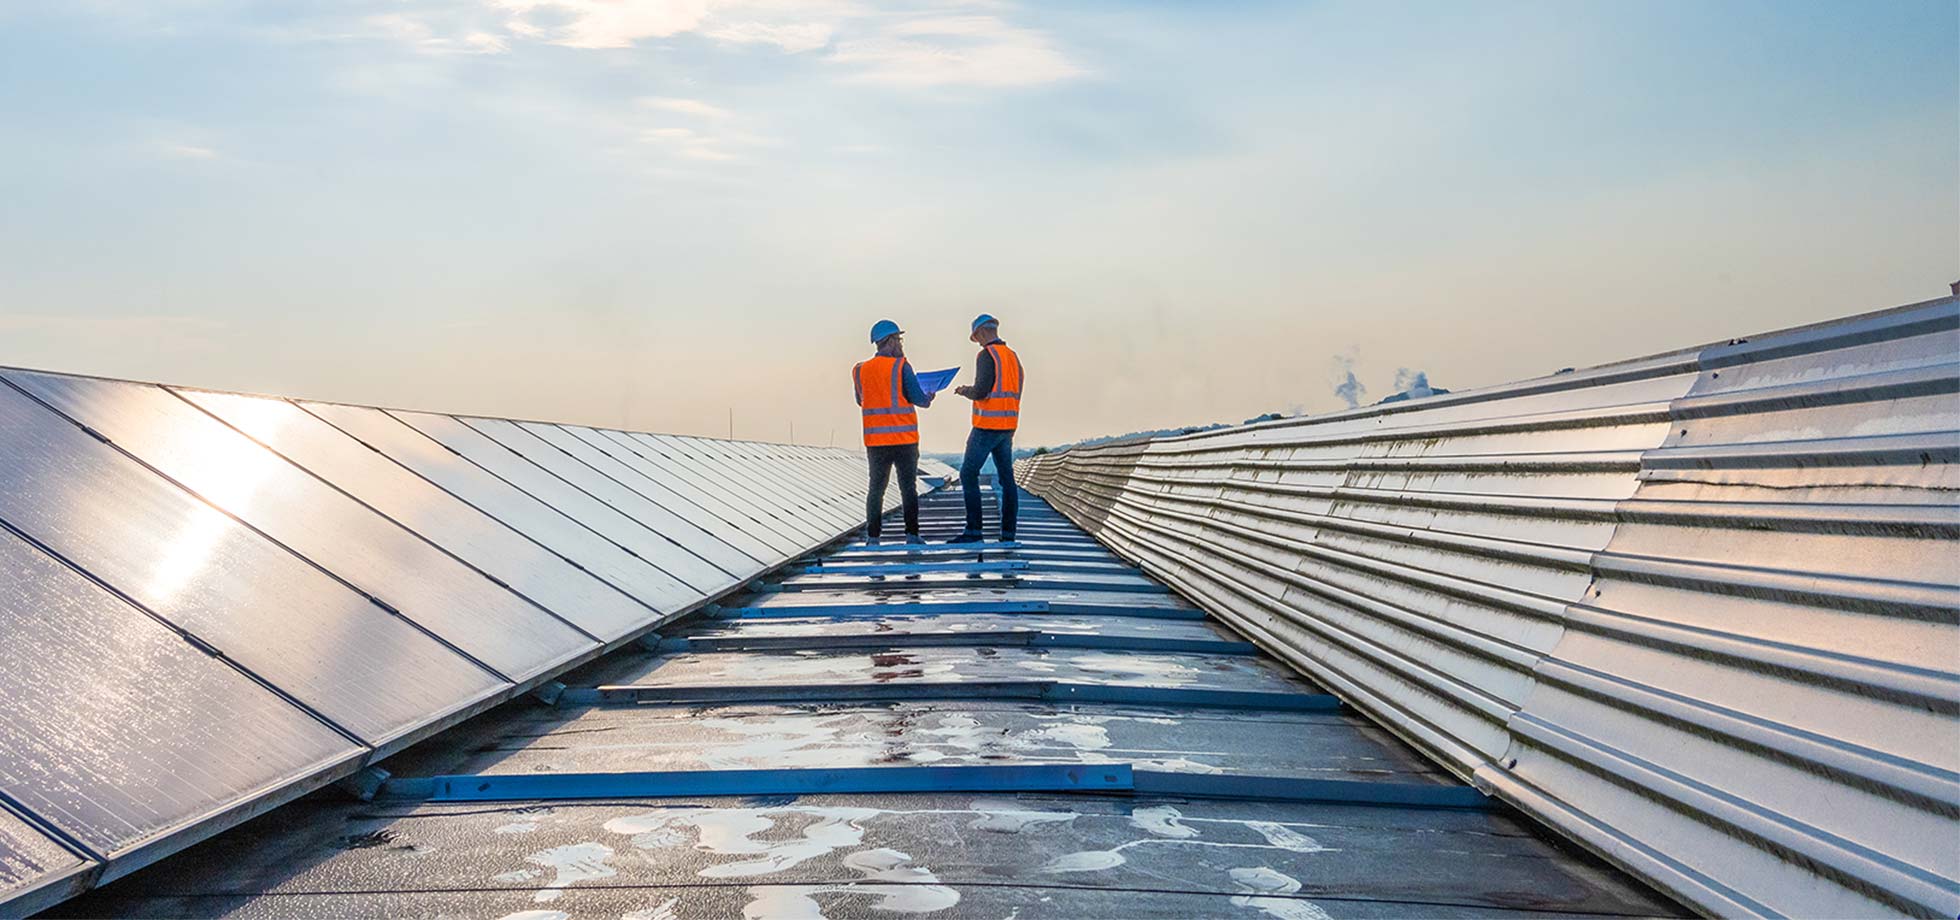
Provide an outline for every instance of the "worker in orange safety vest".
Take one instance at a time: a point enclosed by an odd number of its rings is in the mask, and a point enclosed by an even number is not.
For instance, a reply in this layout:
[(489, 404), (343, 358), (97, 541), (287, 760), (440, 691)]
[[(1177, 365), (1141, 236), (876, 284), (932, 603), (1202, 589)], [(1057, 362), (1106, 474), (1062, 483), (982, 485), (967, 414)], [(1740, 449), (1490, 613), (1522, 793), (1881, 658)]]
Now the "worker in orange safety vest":
[(864, 441), (869, 461), (869, 480), (866, 504), (866, 539), (875, 542), (881, 538), (884, 497), (889, 480), (895, 470), (901, 495), (907, 543), (924, 543), (919, 534), (917, 475), (920, 442), (917, 409), (931, 406), (932, 394), (925, 392), (903, 352), (903, 332), (892, 320), (882, 320), (872, 326), (870, 338), (878, 350), (874, 356), (857, 364), (852, 373), (857, 402), (861, 409)]
[(1011, 542), (1015, 539), (1018, 493), (1013, 474), (1013, 436), (1018, 427), (1024, 372), (1019, 356), (998, 336), (998, 319), (984, 312), (972, 322), (970, 340), (983, 347), (977, 359), (975, 383), (957, 388), (954, 392), (973, 401), (972, 424), (960, 473), (964, 499), (966, 520), (962, 533), (947, 542), (954, 543), (974, 543), (984, 540), (979, 475), (988, 458), (993, 458), (1000, 511), (1000, 541)]

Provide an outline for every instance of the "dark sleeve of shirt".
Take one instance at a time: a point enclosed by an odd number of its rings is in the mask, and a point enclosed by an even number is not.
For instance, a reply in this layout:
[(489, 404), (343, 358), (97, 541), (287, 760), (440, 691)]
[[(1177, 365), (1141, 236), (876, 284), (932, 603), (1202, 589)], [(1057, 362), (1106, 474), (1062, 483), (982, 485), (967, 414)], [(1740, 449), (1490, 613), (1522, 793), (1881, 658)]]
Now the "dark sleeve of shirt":
[(994, 357), (989, 349), (983, 348), (979, 354), (977, 362), (973, 388), (983, 398), (994, 390), (996, 374)]
[(925, 392), (917, 377), (913, 368), (908, 361), (902, 365), (903, 371), (902, 385), (904, 394), (907, 400), (919, 407), (930, 407), (933, 397)]
[(861, 406), (863, 405), (862, 383), (860, 377), (859, 369), (862, 365), (854, 366), (852, 373), (852, 379), (855, 397), (857, 404)]

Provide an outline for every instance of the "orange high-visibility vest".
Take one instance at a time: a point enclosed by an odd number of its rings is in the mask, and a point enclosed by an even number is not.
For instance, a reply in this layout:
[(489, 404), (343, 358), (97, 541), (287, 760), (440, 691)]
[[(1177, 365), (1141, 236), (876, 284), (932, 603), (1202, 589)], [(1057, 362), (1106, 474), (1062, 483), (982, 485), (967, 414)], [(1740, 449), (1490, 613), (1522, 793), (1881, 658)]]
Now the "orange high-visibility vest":
[(916, 407), (905, 397), (903, 383), (904, 358), (876, 356), (860, 363), (854, 369), (858, 401), (862, 408), (862, 420), (865, 446), (888, 446), (920, 443)]
[(1017, 429), (1023, 377), (1021, 365), (1015, 353), (1005, 343), (995, 342), (984, 347), (993, 356), (996, 370), (993, 391), (973, 401), (972, 426), (980, 429), (1013, 431)]

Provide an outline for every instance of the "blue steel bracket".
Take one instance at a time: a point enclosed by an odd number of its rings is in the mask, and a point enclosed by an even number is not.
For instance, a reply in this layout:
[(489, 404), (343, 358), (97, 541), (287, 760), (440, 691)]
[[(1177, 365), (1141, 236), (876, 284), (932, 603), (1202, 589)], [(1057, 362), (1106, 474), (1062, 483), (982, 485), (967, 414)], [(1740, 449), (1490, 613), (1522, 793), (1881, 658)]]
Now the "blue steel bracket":
[(598, 773), (451, 775), (390, 783), (384, 793), (392, 798), (424, 798), (436, 802), (532, 801), (724, 796), (922, 793), (1098, 792), (1121, 793), (1133, 789), (1133, 771), (1129, 764), (924, 766)]
[(368, 766), (355, 773), (336, 782), (334, 786), (337, 790), (359, 801), (371, 801), (387, 784), (391, 778), (390, 772), (377, 766)]
[(613, 685), (569, 690), (560, 696), (560, 705), (634, 705), (648, 703), (802, 703), (829, 703), (916, 700), (1014, 700), (1034, 702), (1101, 703), (1159, 708), (1190, 708), (1333, 712), (1342, 708), (1338, 698), (1328, 694), (1214, 690), (1083, 684), (1048, 681), (998, 681), (990, 682), (922, 682), (870, 684), (763, 684), (680, 687)]
[(448, 775), (387, 780), (379, 794), (392, 799), (423, 799), (435, 802), (543, 801), (779, 795), (943, 793), (1021, 793), (1108, 794), (1259, 801), (1313, 802), (1402, 808), (1492, 810), (1501, 806), (1472, 787), (1448, 784), (1380, 782), (1231, 774), (1190, 774), (1138, 769), (1127, 763), (1102, 764), (1031, 764), (585, 773)]

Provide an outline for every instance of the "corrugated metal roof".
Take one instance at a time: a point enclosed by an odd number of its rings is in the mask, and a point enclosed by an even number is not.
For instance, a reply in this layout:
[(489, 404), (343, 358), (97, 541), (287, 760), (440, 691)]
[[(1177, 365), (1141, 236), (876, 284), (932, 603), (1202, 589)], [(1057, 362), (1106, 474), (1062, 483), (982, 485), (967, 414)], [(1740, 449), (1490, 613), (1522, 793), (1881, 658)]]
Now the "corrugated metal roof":
[(1722, 915), (1960, 916), (1960, 570), (1952, 547), (1960, 529), (1960, 301), (1945, 299), (1830, 323), (1505, 386), (1331, 416), (1051, 454), (1024, 464), (1022, 479), (1088, 530), (1466, 777), (1706, 912)]
[[(1675, 914), (1676, 908), (1589, 857), (1550, 845), (1531, 825), (1449, 776), (1089, 539), (1035, 498), (1024, 498), (1018, 544), (955, 548), (836, 544), (731, 601), (573, 671), (553, 706), (515, 702), (399, 754), (373, 802), (318, 795), (56, 910), (57, 914), (274, 917), (327, 915), (680, 918), (746, 916), (1319, 917)], [(926, 499), (925, 531), (939, 539), (961, 529), (958, 496), (942, 493)]]
[(0, 370), (0, 712), (0, 916), (27, 912), (128, 872), (374, 762), (690, 611), (860, 524), (862, 457), (846, 451), (668, 436), (271, 399), (20, 370)]

